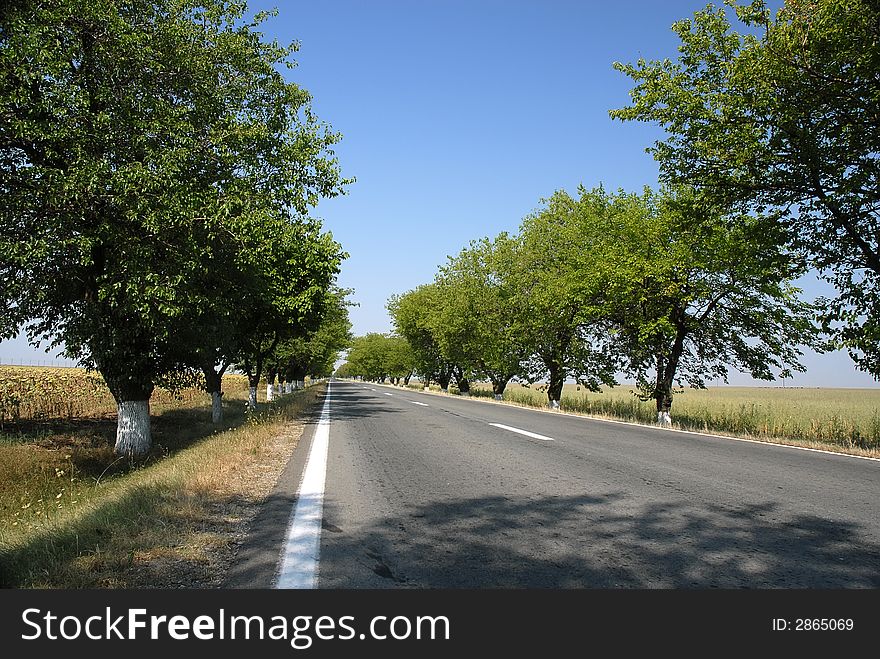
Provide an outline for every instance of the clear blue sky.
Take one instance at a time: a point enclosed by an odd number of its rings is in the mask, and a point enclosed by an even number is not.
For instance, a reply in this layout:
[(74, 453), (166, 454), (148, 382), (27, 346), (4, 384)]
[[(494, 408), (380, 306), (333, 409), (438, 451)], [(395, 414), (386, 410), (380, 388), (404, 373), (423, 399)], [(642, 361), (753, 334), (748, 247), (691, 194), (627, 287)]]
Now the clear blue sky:
[[(476, 238), (516, 231), (521, 219), (559, 188), (574, 191), (578, 184), (635, 190), (657, 184), (657, 165), (644, 148), (663, 135), (656, 126), (611, 121), (607, 111), (627, 104), (630, 80), (612, 69), (612, 62), (676, 57), (677, 39), (669, 28), (675, 20), (688, 17), (707, 3), (699, 0), (598, 2), (553, 0), (345, 0), (250, 1), (251, 9), (278, 7), (279, 15), (264, 25), (267, 36), (301, 43), (297, 67), (286, 75), (312, 93), (315, 113), (343, 136), (336, 150), (344, 175), (357, 177), (346, 196), (323, 201), (314, 212), (350, 254), (339, 280), (342, 286), (355, 289), (351, 314), (355, 334), (392, 329), (385, 307), (388, 297), (432, 280), (438, 266)], [(870, 377), (856, 371), (846, 354), (807, 357), (808, 373), (786, 383), (807, 386), (878, 386)], [(29, 356), (46, 359), (46, 354), (29, 350), (21, 339), (0, 344), (0, 360)], [(733, 376), (730, 383), (749, 384), (750, 379)], [(819, 289), (811, 284), (805, 294), (813, 296)]]

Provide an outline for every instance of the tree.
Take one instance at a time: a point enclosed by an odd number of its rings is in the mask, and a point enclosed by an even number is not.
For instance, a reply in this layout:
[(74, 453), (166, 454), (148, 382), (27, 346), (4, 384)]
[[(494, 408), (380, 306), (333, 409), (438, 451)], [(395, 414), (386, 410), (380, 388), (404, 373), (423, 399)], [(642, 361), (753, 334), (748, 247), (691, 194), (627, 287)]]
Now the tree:
[(734, 33), (724, 10), (710, 7), (672, 26), (681, 41), (678, 61), (639, 61), (634, 65), (614, 64), (636, 82), (630, 107), (611, 111), (612, 118), (658, 122), (669, 135), (652, 148), (666, 182), (688, 183), (708, 191), (725, 203), (737, 202), (747, 209), (774, 209), (792, 233), (795, 245), (809, 252), (813, 266), (837, 289), (837, 298), (824, 301), (823, 324), (834, 340), (832, 346), (848, 349), (858, 368), (880, 378), (880, 188), (877, 184), (880, 165), (880, 5), (870, 0), (788, 0), (774, 17), (761, 0), (742, 6), (729, 2), (749, 34)]
[(655, 194), (647, 189), (642, 196), (623, 193), (613, 196), (595, 230), (603, 244), (595, 253), (606, 265), (603, 286), (607, 294), (606, 309), (630, 375), (634, 376), (644, 400), (654, 399), (660, 424), (670, 424), (674, 385), (704, 388), (706, 378), (723, 378), (726, 382), (730, 365), (758, 379), (774, 380), (775, 372), (789, 378), (791, 369), (801, 370), (799, 345), (815, 343), (814, 307), (799, 300), (799, 290), (790, 283), (805, 271), (804, 260), (786, 249), (782, 226), (765, 217), (725, 215), (687, 188)]
[(411, 347), (405, 338), (397, 336), (389, 336), (386, 341), (385, 356), (386, 369), (395, 386), (402, 380), (404, 385), (407, 385), (415, 370), (415, 358)]
[(227, 219), (240, 218), (254, 226), (291, 208), (302, 214), (322, 196), (338, 194), (344, 185), (330, 147), (339, 137), (325, 129), (310, 111), (308, 93), (284, 79), (278, 69), (288, 63), (294, 49), (263, 41), (255, 29), (264, 17), (244, 23), (244, 4), (222, 1), (123, 0), (113, 4), (69, 0), (50, 3), (22, 0), (0, 8), (0, 187), (5, 201), (0, 210), (0, 235), (16, 237), (13, 248), (2, 260), (3, 274), (18, 269), (28, 286), (3, 290), (30, 320), (30, 339), (64, 342), (68, 355), (101, 372), (118, 404), (117, 453), (142, 454), (150, 448), (149, 399), (157, 379), (191, 357), (194, 346), (183, 344), (177, 322), (209, 302), (210, 292), (188, 284), (198, 280), (217, 236), (228, 232)]
[(283, 343), (278, 349), (277, 370), (286, 381), (298, 386), (308, 375), (322, 377), (332, 374), (340, 351), (350, 345), (352, 338), (350, 331), (351, 325), (348, 315), (348, 303), (345, 298), (352, 291), (335, 288), (327, 293), (331, 297), (324, 306), (325, 311), (317, 330), (299, 335)]
[(596, 236), (587, 230), (606, 201), (602, 188), (589, 192), (581, 187), (579, 199), (575, 199), (563, 191), (556, 192), (543, 207), (525, 218), (520, 226), (518, 255), (511, 281), (515, 293), (513, 307), (521, 311), (513, 331), (529, 356), (525, 365), (528, 377), (533, 382), (546, 377), (548, 399), (551, 407), (558, 408), (564, 382), (570, 377), (590, 390), (597, 390), (604, 384), (613, 386), (617, 363), (599, 315), (603, 293), (599, 271), (601, 264), (594, 256)]
[(388, 361), (386, 353), (388, 348), (387, 337), (380, 333), (369, 333), (362, 336), (353, 338), (347, 359), (351, 373), (367, 380), (382, 382), (388, 377)]
[(518, 241), (503, 233), (494, 239), (474, 241), (440, 269), (435, 283), (438, 288), (439, 312), (435, 318), (432, 332), (443, 354), (452, 362), (471, 372), (485, 375), (492, 382), (494, 397), (500, 400), (507, 384), (514, 377), (523, 374), (523, 363), (527, 355), (517, 327), (524, 311), (515, 307), (517, 296), (511, 280), (518, 254)]
[(387, 307), (397, 334), (406, 339), (412, 350), (415, 363), (415, 370), (425, 382), (426, 387), (431, 380), (440, 383), (442, 391), (447, 391), (452, 374), (452, 364), (443, 354), (434, 333), (435, 324), (432, 318), (440, 304), (440, 293), (436, 284), (426, 284), (400, 295), (393, 296), (389, 299)]
[(333, 312), (337, 302), (332, 293), (342, 260), (347, 256), (329, 233), (321, 233), (321, 225), (317, 221), (302, 219), (294, 221), (281, 217), (272, 222), (267, 219), (249, 236), (242, 257), (261, 266), (253, 281), (254, 293), (238, 303), (238, 311), (247, 330), (240, 337), (238, 365), (249, 378), (249, 407), (256, 408), (256, 391), (267, 365), (272, 369), (268, 384), (272, 385), (278, 370), (278, 348), (287, 341), (308, 335), (318, 330), (326, 315)]

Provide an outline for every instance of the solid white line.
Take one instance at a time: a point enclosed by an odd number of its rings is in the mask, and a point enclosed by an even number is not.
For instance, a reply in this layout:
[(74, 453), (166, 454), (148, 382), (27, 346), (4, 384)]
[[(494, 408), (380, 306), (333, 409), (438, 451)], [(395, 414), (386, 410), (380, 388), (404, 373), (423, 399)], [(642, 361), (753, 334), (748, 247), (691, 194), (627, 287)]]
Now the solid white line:
[(320, 547), (320, 537), (323, 515), (324, 490), (329, 439), (330, 417), (330, 386), (328, 382), (325, 401), (313, 439), (297, 498), (296, 504), (290, 518), (280, 569), (275, 588), (280, 589), (312, 589), (316, 587)]
[(422, 406), (430, 406), (427, 404), (416, 401), (408, 401), (410, 402), (417, 405)]
[(527, 436), (537, 439), (548, 441), (554, 441), (553, 438), (517, 428), (509, 426), (502, 424), (494, 423), (490, 423), (489, 425)]

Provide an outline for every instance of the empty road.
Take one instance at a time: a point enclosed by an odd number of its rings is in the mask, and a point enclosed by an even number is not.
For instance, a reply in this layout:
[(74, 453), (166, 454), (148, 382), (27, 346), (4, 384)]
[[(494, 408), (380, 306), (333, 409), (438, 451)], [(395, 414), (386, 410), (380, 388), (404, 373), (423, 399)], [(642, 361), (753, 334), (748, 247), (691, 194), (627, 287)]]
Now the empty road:
[[(602, 421), (364, 383), (333, 381), (322, 432), (306, 431), (287, 476), (288, 489), (300, 482), (307, 462), (324, 457), (322, 473), (323, 496), (308, 495), (318, 503), (317, 551), (304, 558), (306, 571), (315, 556), (314, 579), (304, 587), (350, 588), (880, 588), (880, 517), (876, 514), (880, 483), (880, 462), (857, 458)], [(263, 579), (290, 587), (289, 561), (278, 559), (279, 553), (295, 554), (298, 531), (278, 533), (296, 493), (277, 496), (275, 519), (263, 519)], [(261, 585), (253, 568), (247, 585)], [(307, 454), (317, 440), (327, 448)]]

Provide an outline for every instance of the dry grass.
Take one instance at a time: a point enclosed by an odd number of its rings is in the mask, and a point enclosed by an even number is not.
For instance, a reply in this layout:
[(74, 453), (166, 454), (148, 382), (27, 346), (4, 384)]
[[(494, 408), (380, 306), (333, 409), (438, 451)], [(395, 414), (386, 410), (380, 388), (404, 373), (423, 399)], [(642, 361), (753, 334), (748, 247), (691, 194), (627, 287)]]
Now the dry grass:
[(205, 401), (180, 402), (153, 417), (154, 449), (147, 457), (136, 462), (116, 459), (104, 434), (113, 432), (113, 420), (91, 419), (88, 428), (78, 427), (15, 441), (0, 442), (0, 585), (9, 587), (78, 588), (217, 587), (258, 504), (268, 494), (294, 448), (302, 429), (302, 413), (314, 400), (320, 387), (313, 387), (266, 406), (256, 415), (246, 415), (243, 400), (228, 400), (226, 429), (218, 431), (211, 426), (209, 408)]
[[(880, 457), (880, 389), (821, 389), (758, 387), (711, 387), (705, 390), (687, 389), (675, 394), (672, 412), (674, 425), (682, 429), (716, 433), (872, 457)], [(607, 389), (600, 393), (587, 392), (572, 384), (566, 384), (560, 402), (561, 410), (573, 413), (651, 424), (657, 419), (653, 401), (640, 401), (630, 385)], [(512, 382), (505, 392), (505, 402), (532, 407), (547, 407), (546, 391), (539, 385), (528, 387)], [(491, 398), (491, 386), (479, 384), (472, 387), (472, 394)]]

